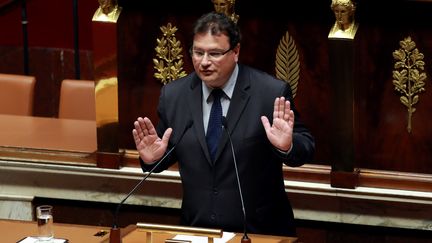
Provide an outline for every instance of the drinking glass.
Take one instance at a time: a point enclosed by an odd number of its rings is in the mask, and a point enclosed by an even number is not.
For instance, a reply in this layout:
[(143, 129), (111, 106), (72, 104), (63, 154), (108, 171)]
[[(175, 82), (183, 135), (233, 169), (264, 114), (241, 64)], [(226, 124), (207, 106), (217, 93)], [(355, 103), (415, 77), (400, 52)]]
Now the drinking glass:
[(38, 237), (40, 242), (48, 241), (52, 240), (54, 236), (53, 227), (53, 216), (52, 211), (53, 207), (50, 205), (41, 205), (36, 208), (37, 221), (38, 227)]

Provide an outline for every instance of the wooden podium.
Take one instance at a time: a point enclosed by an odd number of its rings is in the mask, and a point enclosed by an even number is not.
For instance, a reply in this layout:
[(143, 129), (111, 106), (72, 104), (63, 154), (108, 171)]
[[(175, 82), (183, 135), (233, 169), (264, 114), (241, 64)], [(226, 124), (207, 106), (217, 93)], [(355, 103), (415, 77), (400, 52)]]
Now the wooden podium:
[[(207, 232), (200, 230), (202, 228), (188, 227), (181, 227), (165, 225), (162, 227), (166, 230), (159, 229), (154, 225), (138, 223), (136, 229), (131, 231), (122, 238), (123, 243), (146, 243), (149, 236), (149, 232), (152, 231), (153, 233), (151, 237), (154, 243), (160, 243), (173, 238), (176, 234), (184, 234), (205, 235), (209, 235), (213, 237), (221, 236), (223, 231), (219, 232), (216, 230), (211, 232)], [(297, 238), (293, 237), (273, 236), (266, 235), (248, 234), (249, 238), (251, 239), (252, 243), (293, 243), (297, 242)], [(237, 243), (241, 242), (241, 238), (243, 237), (243, 233), (237, 233), (232, 239), (227, 242), (232, 243)], [(184, 230), (171, 230), (168, 228), (189, 228)], [(197, 230), (197, 234), (193, 233)]]
[[(60, 238), (67, 239), (71, 243), (108, 243), (110, 227), (90, 226), (84, 225), (64, 224), (54, 223), (54, 232), (55, 238)], [(33, 221), (0, 220), (0, 242), (16, 242), (28, 236), (37, 236), (37, 223)], [(122, 243), (146, 243), (148, 232), (139, 226), (131, 225), (121, 229), (122, 233)], [(297, 242), (297, 238), (276, 236), (249, 234), (249, 236), (253, 243), (292, 243)], [(159, 232), (153, 235), (153, 241), (158, 243), (165, 242), (165, 240), (173, 238), (176, 234)], [(243, 234), (238, 234), (227, 242), (240, 242)]]

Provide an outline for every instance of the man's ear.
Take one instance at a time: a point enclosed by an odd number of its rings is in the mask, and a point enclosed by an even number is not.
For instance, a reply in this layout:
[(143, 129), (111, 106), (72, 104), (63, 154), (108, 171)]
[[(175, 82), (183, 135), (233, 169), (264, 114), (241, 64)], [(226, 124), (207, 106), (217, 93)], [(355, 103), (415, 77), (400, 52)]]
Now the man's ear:
[(236, 61), (238, 61), (240, 50), (240, 43), (239, 43), (231, 50), (235, 53), (236, 57)]

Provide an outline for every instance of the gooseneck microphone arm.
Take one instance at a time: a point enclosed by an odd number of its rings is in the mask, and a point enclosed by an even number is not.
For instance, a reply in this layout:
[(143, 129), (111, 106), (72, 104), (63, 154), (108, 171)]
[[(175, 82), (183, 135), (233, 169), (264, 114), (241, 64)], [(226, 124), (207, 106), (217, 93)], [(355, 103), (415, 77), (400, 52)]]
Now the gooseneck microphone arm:
[(135, 185), (135, 186), (122, 201), (118, 204), (114, 215), (115, 215), (114, 220), (113, 227), (117, 228), (118, 224), (117, 225), (118, 220), (118, 216), (120, 208), (124, 203), (135, 191), (153, 172), (165, 159), (168, 155), (170, 155), (173, 150), (175, 149), (175, 144), (157, 163), (146, 175), (139, 183)]
[(230, 144), (235, 170), (237, 182), (238, 187), (240, 196), (241, 203), (243, 215), (243, 222), (244, 234), (241, 240), (241, 243), (250, 243), (251, 241), (247, 234), (247, 220), (245, 207), (244, 203), (242, 190), (238, 171), (236, 157), (235, 155), (233, 143), (231, 138), (230, 131), (228, 128), (227, 124), (227, 120), (225, 116), (223, 116), (222, 119), (222, 126), (226, 132), (227, 133)]
[[(121, 207), (128, 198), (135, 192), (137, 188), (139, 188), (142, 183), (152, 174), (154, 170), (158, 168), (158, 167), (172, 152), (176, 147), (177, 145), (182, 139), (187, 130), (193, 125), (193, 121), (189, 120), (184, 129), (181, 135), (177, 141), (168, 152), (165, 153), (165, 154), (154, 166), (141, 181), (137, 184), (135, 186), (127, 195), (117, 206), (114, 216), (113, 226), (112, 227), (111, 232), (113, 232), (113, 228), (115, 231), (118, 227), (118, 218), (119, 212)], [(111, 236), (110, 234), (110, 243), (117, 243), (121, 242), (120, 236), (118, 233), (118, 236), (113, 236), (119, 239), (111, 239), (112, 234)]]

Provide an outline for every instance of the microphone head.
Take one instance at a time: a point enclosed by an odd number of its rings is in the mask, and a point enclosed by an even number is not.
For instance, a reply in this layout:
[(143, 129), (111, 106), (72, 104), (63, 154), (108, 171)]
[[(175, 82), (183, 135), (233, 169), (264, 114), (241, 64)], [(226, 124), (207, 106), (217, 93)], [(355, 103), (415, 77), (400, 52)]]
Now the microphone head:
[(227, 120), (225, 116), (222, 116), (222, 121), (221, 119), (222, 123), (222, 126), (226, 128), (227, 126)]

